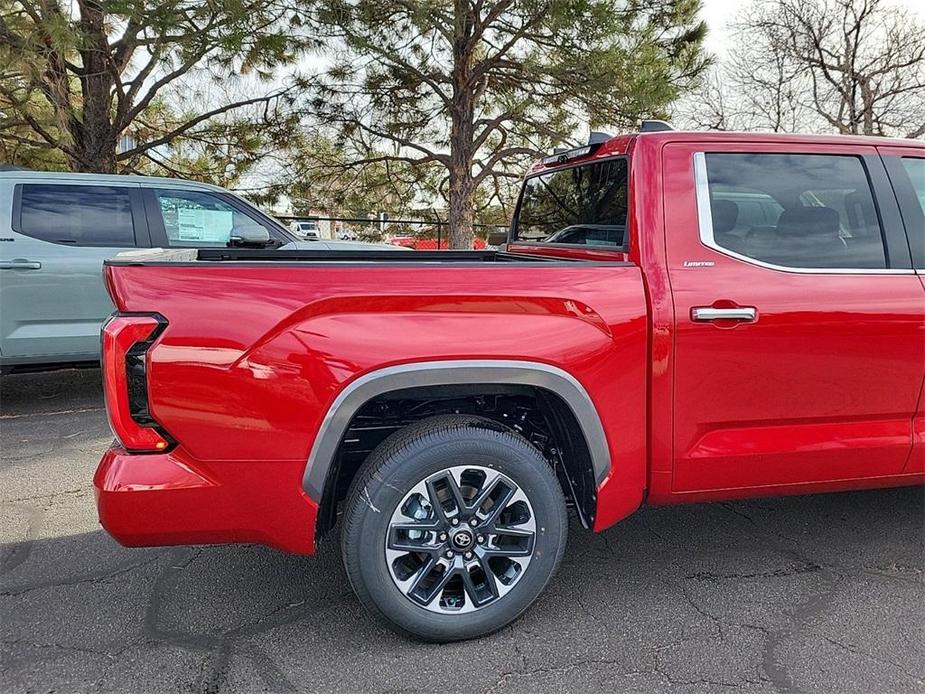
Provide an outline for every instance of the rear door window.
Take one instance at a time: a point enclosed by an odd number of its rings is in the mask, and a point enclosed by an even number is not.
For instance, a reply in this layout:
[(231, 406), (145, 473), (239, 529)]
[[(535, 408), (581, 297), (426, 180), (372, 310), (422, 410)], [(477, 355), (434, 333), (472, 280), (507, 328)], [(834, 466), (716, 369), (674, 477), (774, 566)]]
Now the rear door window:
[[(819, 155), (707, 153), (705, 159), (711, 211), (712, 241), (718, 247), (758, 261), (784, 267), (861, 269), (886, 267), (886, 255), (882, 231), (867, 173), (859, 156)], [(761, 204), (761, 212), (755, 211), (755, 204)]]
[(525, 181), (514, 234), (515, 241), (616, 247), (625, 248), (626, 225), (628, 204), (628, 161), (624, 158), (572, 167), (531, 177)]
[(136, 245), (130, 191), (128, 187), (49, 184), (20, 184), (17, 202), (18, 214), (14, 214), (15, 231), (36, 239), (64, 245), (99, 247), (132, 247)]

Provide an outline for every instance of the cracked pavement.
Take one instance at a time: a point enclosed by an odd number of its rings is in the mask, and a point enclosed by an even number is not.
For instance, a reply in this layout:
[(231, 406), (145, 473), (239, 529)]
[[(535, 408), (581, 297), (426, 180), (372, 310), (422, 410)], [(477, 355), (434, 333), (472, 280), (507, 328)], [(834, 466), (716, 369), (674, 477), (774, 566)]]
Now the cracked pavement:
[(4, 692), (299, 692), (303, 691), (444, 692), (651, 692), (925, 692), (925, 571), (922, 487), (643, 510), (600, 536), (584, 530), (573, 521), (564, 565), (544, 596), (522, 619), (495, 635), (464, 643), (433, 646), (405, 640), (370, 622), (350, 590), (335, 542), (328, 541), (314, 558), (290, 556), (257, 546), (122, 549), (97, 524), (91, 482), (98, 458), (110, 441), (96, 369), (4, 377), (0, 383), (0, 512), (2, 519), (0, 546), (0, 689)]

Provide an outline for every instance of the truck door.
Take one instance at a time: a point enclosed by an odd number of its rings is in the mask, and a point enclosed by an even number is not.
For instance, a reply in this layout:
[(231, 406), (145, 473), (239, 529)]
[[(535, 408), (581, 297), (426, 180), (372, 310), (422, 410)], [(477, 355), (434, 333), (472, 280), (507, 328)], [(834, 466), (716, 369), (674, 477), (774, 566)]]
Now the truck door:
[(136, 245), (136, 233), (144, 237), (143, 245), (148, 245), (143, 216), (137, 214), (133, 201), (140, 205), (137, 185), (90, 185), (51, 181), (16, 183), (13, 192), (10, 242), (0, 244), (0, 276), (2, 283), (0, 294), (0, 350), (4, 358), (33, 362), (84, 361), (98, 358), (100, 325), (114, 309), (102, 282), (102, 264), (105, 259)]
[(925, 292), (914, 271), (898, 207), (882, 162), (874, 148), (838, 145), (751, 144), (679, 143), (664, 148), (667, 261), (675, 311), (673, 490), (681, 492), (804, 484), (900, 474), (911, 450), (913, 415), (923, 380), (922, 331), (925, 320)]

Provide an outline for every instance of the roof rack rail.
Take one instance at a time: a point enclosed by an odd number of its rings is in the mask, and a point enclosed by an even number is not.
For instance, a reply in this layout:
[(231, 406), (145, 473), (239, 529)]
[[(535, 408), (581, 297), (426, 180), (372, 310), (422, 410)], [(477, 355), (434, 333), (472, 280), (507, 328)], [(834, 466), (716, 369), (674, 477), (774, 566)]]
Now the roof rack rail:
[(673, 131), (675, 128), (665, 121), (654, 119), (642, 119), (639, 130), (641, 132), (650, 132)]
[(5, 164), (0, 164), (0, 171), (29, 171), (33, 170), (26, 167), (17, 165)]

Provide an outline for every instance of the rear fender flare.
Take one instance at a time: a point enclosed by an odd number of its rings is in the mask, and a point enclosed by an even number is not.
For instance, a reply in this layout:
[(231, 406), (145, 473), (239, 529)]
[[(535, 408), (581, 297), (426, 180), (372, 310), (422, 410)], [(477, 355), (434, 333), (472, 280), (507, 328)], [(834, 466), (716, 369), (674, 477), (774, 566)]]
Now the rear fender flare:
[(391, 392), (416, 387), (467, 384), (499, 384), (531, 386), (544, 389), (558, 395), (571, 410), (580, 426), (590, 453), (596, 485), (600, 485), (611, 471), (610, 450), (600, 417), (587, 391), (571, 374), (554, 366), (537, 362), (506, 360), (462, 360), (409, 363), (382, 368), (369, 372), (349, 383), (338, 395), (327, 411), (311, 449), (303, 479), (303, 488), (310, 497), (321, 503), (327, 478), (344, 435), (354, 416), (364, 404), (379, 396)]

